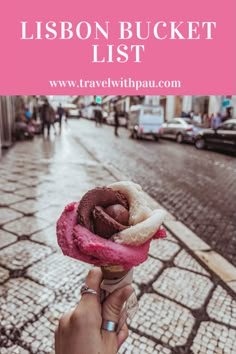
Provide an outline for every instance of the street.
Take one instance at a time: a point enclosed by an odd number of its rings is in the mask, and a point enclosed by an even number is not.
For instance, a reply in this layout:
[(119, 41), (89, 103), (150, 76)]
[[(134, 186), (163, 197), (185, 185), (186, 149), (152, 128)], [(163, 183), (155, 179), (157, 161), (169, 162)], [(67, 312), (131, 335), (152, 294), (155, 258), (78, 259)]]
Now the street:
[(113, 165), (129, 178), (142, 185), (143, 189), (178, 219), (186, 225), (215, 250), (236, 266), (236, 160), (234, 156), (212, 151), (199, 151), (189, 144), (178, 144), (174, 141), (162, 139), (159, 143), (151, 140), (133, 140), (129, 138), (129, 132), (124, 128), (119, 129), (120, 137), (115, 139), (113, 133), (113, 127), (104, 125), (96, 128), (93, 121), (82, 120), (69, 120), (69, 127), (74, 140), (78, 142), (91, 151), (101, 160)]
[[(199, 232), (199, 237), (205, 237), (208, 244), (215, 240), (220, 253), (235, 261), (233, 246), (235, 242), (235, 231), (233, 203), (235, 196), (233, 188), (235, 177), (235, 157), (212, 152), (198, 151), (191, 145), (179, 145), (170, 141), (153, 142), (129, 139), (127, 129), (119, 129), (120, 137), (114, 137), (114, 128), (109, 126), (95, 127), (94, 121), (68, 119), (67, 125), (63, 122), (62, 134), (55, 134), (52, 129), (50, 137), (35, 136), (33, 140), (18, 142), (3, 154), (0, 166), (0, 354), (54, 354), (54, 332), (62, 315), (76, 307), (80, 300), (80, 289), (91, 266), (63, 255), (57, 243), (56, 232), (56, 222), (67, 204), (80, 200), (85, 193), (96, 186), (105, 186), (119, 180), (120, 173), (137, 182), (170, 212), (189, 226), (198, 224), (206, 225), (204, 232)], [(152, 240), (148, 254), (148, 259), (134, 269), (133, 286), (138, 299), (139, 309), (129, 323), (129, 337), (119, 350), (118, 354), (234, 354), (236, 337), (236, 268), (215, 253), (186, 227), (170, 215), (166, 217), (167, 239)], [(206, 231), (212, 227), (221, 227), (220, 221), (231, 224), (231, 240), (224, 235), (219, 239)], [(148, 196), (151, 205), (158, 207), (153, 199)]]

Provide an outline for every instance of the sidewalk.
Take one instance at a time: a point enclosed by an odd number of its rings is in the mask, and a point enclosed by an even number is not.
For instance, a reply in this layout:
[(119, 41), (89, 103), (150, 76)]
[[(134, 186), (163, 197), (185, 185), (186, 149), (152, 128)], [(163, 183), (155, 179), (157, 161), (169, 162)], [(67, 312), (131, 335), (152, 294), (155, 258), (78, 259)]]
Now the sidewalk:
[[(88, 270), (88, 265), (63, 256), (56, 242), (55, 223), (66, 204), (80, 199), (86, 191), (98, 185), (105, 185), (124, 178), (117, 170), (98, 161), (93, 152), (87, 150), (83, 144), (70, 140), (67, 132), (51, 141), (45, 141), (39, 136), (32, 141), (18, 143), (0, 160), (0, 320), (1, 324), (0, 341), (0, 354), (53, 354), (54, 329), (61, 315), (78, 304), (80, 287)], [(236, 270), (213, 251), (186, 227), (169, 215), (166, 224), (168, 231), (168, 238), (164, 240), (156, 240), (151, 243), (149, 257), (146, 262), (135, 269), (134, 284), (139, 301), (139, 310), (130, 324), (130, 336), (118, 353), (152, 354), (191, 353), (206, 354), (235, 353), (236, 331)], [(157, 204), (150, 197), (150, 203)]]

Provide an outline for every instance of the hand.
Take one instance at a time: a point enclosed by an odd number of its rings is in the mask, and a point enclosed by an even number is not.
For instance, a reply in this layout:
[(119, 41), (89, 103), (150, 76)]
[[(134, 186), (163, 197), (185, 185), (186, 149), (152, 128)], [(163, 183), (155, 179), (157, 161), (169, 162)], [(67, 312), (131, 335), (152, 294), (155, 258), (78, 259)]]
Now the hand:
[(98, 294), (98, 296), (93, 294), (83, 294), (77, 307), (71, 312), (65, 315), (60, 319), (58, 328), (55, 333), (55, 346), (56, 354), (115, 354), (128, 336), (128, 328), (125, 323), (118, 333), (114, 332), (110, 332), (101, 329), (102, 320), (109, 320), (118, 323), (123, 305), (132, 293), (134, 289), (129, 285), (115, 291), (107, 297), (103, 304), (100, 303), (100, 286), (102, 279), (102, 273), (100, 268), (94, 268), (90, 270), (86, 279), (86, 283), (88, 287), (95, 290)]

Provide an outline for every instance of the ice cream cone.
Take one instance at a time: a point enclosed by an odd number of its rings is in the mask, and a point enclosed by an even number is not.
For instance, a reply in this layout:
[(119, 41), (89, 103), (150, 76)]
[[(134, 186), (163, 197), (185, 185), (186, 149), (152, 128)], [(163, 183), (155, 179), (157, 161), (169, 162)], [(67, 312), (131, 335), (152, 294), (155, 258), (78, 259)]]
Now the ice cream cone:
[(101, 284), (101, 290), (102, 288), (105, 292), (102, 297), (105, 298), (111, 293), (117, 289), (118, 289), (124, 286), (132, 283), (133, 277), (133, 268), (132, 268), (128, 270), (123, 268), (123, 266), (117, 265), (106, 265), (108, 266), (103, 266), (101, 267), (103, 274), (103, 280)]
[(130, 270), (125, 269), (120, 265), (109, 265), (105, 266), (102, 266), (101, 268), (103, 275), (103, 279), (112, 280), (118, 280), (124, 277), (129, 271)]

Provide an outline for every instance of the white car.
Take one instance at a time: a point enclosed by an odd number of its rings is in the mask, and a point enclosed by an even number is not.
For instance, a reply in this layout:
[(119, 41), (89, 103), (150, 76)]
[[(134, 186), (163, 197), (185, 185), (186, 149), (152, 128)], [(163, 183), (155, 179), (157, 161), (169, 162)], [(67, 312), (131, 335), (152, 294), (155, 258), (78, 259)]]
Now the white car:
[(68, 117), (80, 117), (80, 110), (78, 109), (69, 109), (68, 112)]
[(130, 130), (132, 138), (141, 138), (149, 136), (153, 137), (157, 141), (162, 135), (162, 126), (164, 119), (164, 112), (162, 106), (143, 105), (138, 105), (134, 105), (130, 107), (128, 129)]

